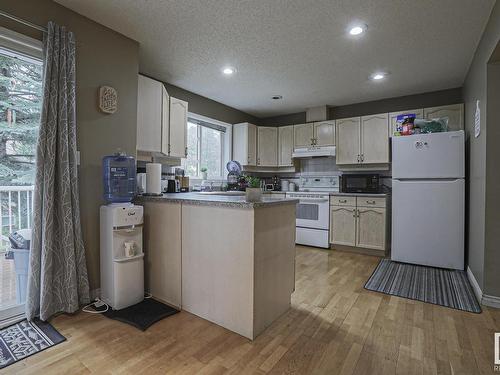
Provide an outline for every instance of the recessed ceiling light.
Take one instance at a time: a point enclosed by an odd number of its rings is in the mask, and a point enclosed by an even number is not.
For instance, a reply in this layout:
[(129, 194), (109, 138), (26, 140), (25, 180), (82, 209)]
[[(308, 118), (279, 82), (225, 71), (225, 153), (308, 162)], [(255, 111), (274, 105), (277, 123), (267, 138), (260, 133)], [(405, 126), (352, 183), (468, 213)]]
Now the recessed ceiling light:
[(224, 67), (222, 70), (222, 72), (226, 75), (231, 75), (235, 73), (235, 69), (232, 67)]
[(377, 81), (381, 80), (385, 78), (387, 74), (383, 72), (377, 72), (371, 75), (371, 79)]
[(276, 95), (272, 96), (272, 99), (275, 100), (279, 100), (283, 99), (283, 96), (281, 95)]
[(366, 29), (366, 25), (358, 25), (351, 27), (349, 31), (349, 34), (355, 36), (362, 34)]

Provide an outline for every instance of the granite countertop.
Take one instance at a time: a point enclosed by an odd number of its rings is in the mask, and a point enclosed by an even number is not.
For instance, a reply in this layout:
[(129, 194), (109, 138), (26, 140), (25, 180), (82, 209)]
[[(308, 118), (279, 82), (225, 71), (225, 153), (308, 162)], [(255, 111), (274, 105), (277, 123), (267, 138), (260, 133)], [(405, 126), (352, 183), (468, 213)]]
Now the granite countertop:
[(160, 196), (147, 196), (141, 195), (136, 197), (133, 202), (140, 203), (147, 201), (166, 201), (176, 203), (182, 203), (198, 205), (206, 205), (223, 207), (242, 208), (255, 208), (287, 204), (294, 204), (299, 203), (297, 199), (284, 198), (286, 199), (266, 197), (266, 193), (260, 202), (247, 202), (243, 191), (241, 196), (237, 194), (231, 195), (203, 194), (195, 192), (190, 192), (188, 193), (167, 193)]

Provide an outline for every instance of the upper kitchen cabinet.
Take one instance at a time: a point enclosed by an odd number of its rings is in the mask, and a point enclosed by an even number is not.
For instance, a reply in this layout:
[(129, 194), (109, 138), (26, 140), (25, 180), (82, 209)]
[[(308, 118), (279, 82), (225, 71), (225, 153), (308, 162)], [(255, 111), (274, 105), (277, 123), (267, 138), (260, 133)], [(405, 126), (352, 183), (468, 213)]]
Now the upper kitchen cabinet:
[(414, 109), (410, 110), (401, 111), (397, 112), (393, 112), (389, 113), (389, 137), (392, 137), (394, 133), (396, 130), (397, 117), (404, 114), (415, 114), (417, 119), (418, 118), (424, 118), (424, 110), (422, 109)]
[(187, 125), (188, 107), (188, 103), (182, 100), (170, 96), (169, 123), (169, 156), (173, 157), (182, 158), (187, 157)]
[(140, 75), (139, 74), (138, 80), (137, 141), (137, 150), (144, 152), (164, 155), (179, 158), (184, 158), (187, 154), (187, 127), (188, 103), (179, 99), (169, 96), (162, 82)]
[(257, 126), (250, 123), (233, 124), (233, 159), (237, 161), (242, 165), (253, 166), (257, 165)]
[(389, 163), (389, 151), (388, 128), (388, 113), (380, 114), (361, 117), (360, 159), (362, 164), (374, 164)]
[(361, 117), (354, 117), (352, 118), (340, 119), (336, 121), (336, 138), (337, 136), (336, 145), (336, 164), (343, 165), (358, 164), (360, 161), (360, 127)]
[(294, 125), (294, 147), (299, 148), (315, 146), (335, 146), (335, 120), (330, 121), (326, 121)]
[(464, 107), (463, 102), (459, 104), (450, 105), (428, 108), (424, 108), (423, 118), (427, 119), (431, 119), (435, 118), (448, 117), (448, 131), (464, 130)]
[(304, 124), (294, 125), (294, 147), (297, 148), (305, 147), (309, 147), (313, 145), (314, 133), (314, 127), (313, 123), (308, 123)]
[(294, 126), (284, 126), (278, 128), (278, 164), (280, 167), (289, 166), (293, 166), (292, 154), (294, 147)]
[(139, 74), (138, 81), (138, 97), (137, 120), (137, 149), (146, 152), (168, 154), (168, 126), (169, 114), (168, 112), (169, 106), (164, 104), (169, 102), (169, 97), (162, 83)]
[(276, 167), (278, 164), (278, 154), (277, 150), (278, 146), (278, 128), (274, 127), (257, 127), (257, 166), (268, 167)]
[(333, 120), (331, 121), (327, 121), (317, 122), (313, 123), (314, 133), (313, 137), (314, 139), (314, 145), (319, 146), (335, 146), (335, 121)]
[(385, 164), (389, 163), (388, 113), (359, 117), (340, 119), (336, 121), (336, 138), (337, 136), (336, 163), (339, 165), (358, 165)]

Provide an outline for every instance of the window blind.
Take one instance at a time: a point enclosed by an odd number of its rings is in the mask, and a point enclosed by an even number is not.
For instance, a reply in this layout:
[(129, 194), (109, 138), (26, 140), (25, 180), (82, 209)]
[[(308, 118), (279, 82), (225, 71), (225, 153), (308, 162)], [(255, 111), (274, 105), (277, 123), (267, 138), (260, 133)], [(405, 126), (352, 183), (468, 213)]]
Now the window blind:
[(192, 118), (188, 118), (188, 121), (195, 124), (212, 129), (225, 133), (226, 131), (226, 127), (219, 125), (196, 119)]

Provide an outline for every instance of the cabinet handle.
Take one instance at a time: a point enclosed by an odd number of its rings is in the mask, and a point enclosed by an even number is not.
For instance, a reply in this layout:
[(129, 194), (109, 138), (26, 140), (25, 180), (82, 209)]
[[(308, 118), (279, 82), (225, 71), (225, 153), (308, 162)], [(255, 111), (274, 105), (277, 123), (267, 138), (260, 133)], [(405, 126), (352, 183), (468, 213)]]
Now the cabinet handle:
[(364, 154), (361, 154), (361, 162), (364, 162)]
[(369, 204), (374, 204), (377, 203), (373, 200), (369, 201), (371, 200), (366, 200), (366, 203)]
[(354, 209), (353, 212), (353, 217), (355, 218), (359, 217), (359, 214), (357, 209)]
[(260, 158), (257, 159), (257, 164), (260, 165)]
[(339, 202), (342, 203), (347, 203), (347, 200), (345, 199), (340, 199)]
[(188, 147), (185, 147), (185, 157), (189, 156), (188, 155)]
[(168, 144), (168, 152), (169, 156), (171, 152), (171, 146), (172, 145)]
[(357, 162), (360, 163), (360, 154), (358, 154), (357, 157)]

